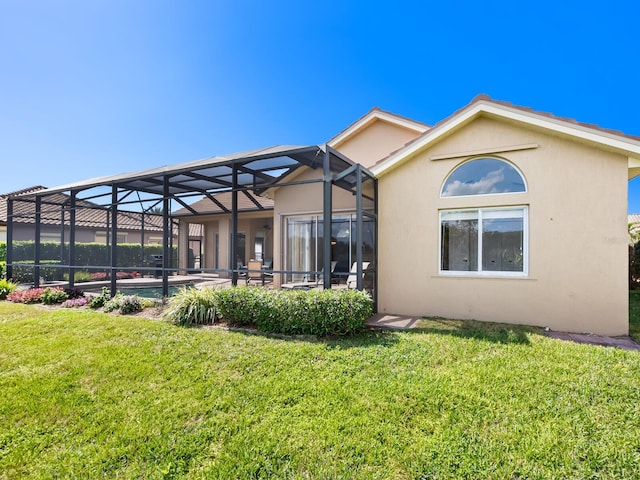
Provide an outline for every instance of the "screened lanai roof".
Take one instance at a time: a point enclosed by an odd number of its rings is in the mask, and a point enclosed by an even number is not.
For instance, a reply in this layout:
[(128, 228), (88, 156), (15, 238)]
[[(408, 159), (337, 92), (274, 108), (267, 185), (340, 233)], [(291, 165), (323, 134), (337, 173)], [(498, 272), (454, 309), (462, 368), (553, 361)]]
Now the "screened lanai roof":
[(280, 180), (286, 177), (299, 167), (322, 168), (325, 152), (329, 153), (330, 170), (335, 173), (344, 171), (353, 165), (351, 161), (334, 150), (325, 146), (274, 146), (267, 148), (208, 158), (190, 162), (104, 177), (100, 177), (16, 196), (46, 196), (57, 193), (71, 191), (79, 191), (102, 186), (116, 186), (123, 189), (160, 195), (164, 194), (164, 178), (168, 178), (168, 192), (173, 198), (182, 194), (212, 194), (233, 190), (234, 166), (237, 176), (236, 190), (250, 190), (259, 194), (269, 188), (278, 184)]

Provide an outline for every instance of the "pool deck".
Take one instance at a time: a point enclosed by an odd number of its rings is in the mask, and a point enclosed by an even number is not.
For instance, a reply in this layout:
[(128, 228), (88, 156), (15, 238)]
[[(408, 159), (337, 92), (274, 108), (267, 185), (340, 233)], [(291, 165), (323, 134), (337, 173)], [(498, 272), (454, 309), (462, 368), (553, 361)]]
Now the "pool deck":
[[(172, 286), (191, 284), (196, 284), (200, 285), (207, 284), (221, 284), (230, 283), (230, 279), (224, 278), (220, 278), (214, 275), (200, 274), (198, 275), (174, 275), (168, 277), (168, 284)], [(138, 278), (122, 279), (117, 279), (117, 288), (137, 288), (160, 287), (162, 284), (162, 280), (158, 278), (144, 277), (136, 277)], [(76, 283), (75, 286), (84, 290), (98, 290), (103, 287), (110, 287), (111, 283), (109, 279), (99, 281)], [(67, 289), (68, 282), (58, 282), (56, 285)]]

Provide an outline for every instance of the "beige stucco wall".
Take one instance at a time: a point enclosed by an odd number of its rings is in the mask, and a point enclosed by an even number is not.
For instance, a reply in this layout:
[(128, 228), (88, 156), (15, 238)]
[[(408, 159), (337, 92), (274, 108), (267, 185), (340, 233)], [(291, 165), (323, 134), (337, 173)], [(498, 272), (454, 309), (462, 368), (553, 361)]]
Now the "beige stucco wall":
[[(218, 269), (230, 269), (229, 260), (229, 238), (231, 230), (231, 214), (218, 215), (187, 217), (182, 220), (187, 223), (189, 219), (204, 226), (203, 245), (203, 268), (210, 269), (215, 269), (215, 238), (218, 234)], [(255, 257), (255, 241), (257, 232), (262, 234), (264, 239), (263, 252), (264, 260), (271, 260), (273, 249), (273, 212), (269, 211), (238, 214), (238, 232), (246, 234), (245, 247), (245, 262)], [(187, 260), (186, 256), (182, 256), (180, 262), (180, 268), (184, 268)]]
[(357, 133), (334, 147), (339, 151), (355, 162), (359, 163), (366, 167), (369, 167), (379, 160), (385, 157), (390, 153), (398, 149), (419, 135), (419, 133), (397, 125), (386, 122), (378, 119)]
[[(480, 118), (417, 156), (379, 178), (379, 311), (383, 312), (547, 326), (554, 330), (619, 335), (628, 334), (627, 252), (627, 158), (567, 139), (486, 118)], [(443, 276), (439, 274), (439, 211), (443, 209), (502, 205), (527, 205), (529, 209), (529, 275), (525, 278)], [(524, 175), (528, 186), (528, 193), (451, 198), (439, 198), (442, 183), (451, 170), (469, 157), (460, 157), (431, 160), (431, 156), (453, 156), (464, 152), (537, 143), (535, 148), (496, 154), (514, 163)]]

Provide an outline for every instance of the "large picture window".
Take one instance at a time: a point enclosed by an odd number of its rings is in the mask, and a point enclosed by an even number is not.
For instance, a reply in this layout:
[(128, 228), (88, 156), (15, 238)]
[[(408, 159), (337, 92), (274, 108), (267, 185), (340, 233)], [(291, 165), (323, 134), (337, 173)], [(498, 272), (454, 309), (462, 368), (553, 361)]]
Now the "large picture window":
[(440, 212), (440, 270), (442, 274), (451, 273), (523, 276), (527, 274), (528, 252), (528, 208), (523, 206), (519, 207), (458, 210), (446, 210)]

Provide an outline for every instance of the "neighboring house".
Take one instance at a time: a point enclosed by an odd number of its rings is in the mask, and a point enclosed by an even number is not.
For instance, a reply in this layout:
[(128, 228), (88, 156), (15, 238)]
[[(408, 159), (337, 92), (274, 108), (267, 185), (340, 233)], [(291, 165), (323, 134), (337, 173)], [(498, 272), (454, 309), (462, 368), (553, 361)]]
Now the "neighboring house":
[[(628, 259), (627, 180), (640, 174), (640, 138), (478, 96), (468, 105), (432, 127), (375, 108), (321, 147), (276, 147), (95, 180), (53, 189), (46, 194), (110, 185), (159, 194), (203, 193), (204, 199), (192, 204), (179, 200), (183, 208), (172, 214), (180, 218), (180, 268), (187, 266), (186, 236), (190, 223), (203, 225), (203, 270), (227, 272), (241, 262), (258, 257), (274, 262), (274, 285), (300, 280), (336, 261), (336, 273), (345, 275), (357, 258), (368, 265), (367, 273), (380, 313), (431, 316), (545, 326), (555, 330), (616, 335), (628, 334)], [(331, 212), (330, 239), (322, 212)], [(242, 238), (243, 247), (233, 241), (233, 230)]]
[[(144, 235), (144, 244), (162, 244), (162, 216), (146, 213), (143, 223), (142, 214), (134, 212), (120, 212), (118, 218), (118, 243), (140, 243)], [(42, 242), (59, 242), (63, 238), (66, 243), (69, 239), (69, 196), (63, 193), (59, 193), (48, 198), (42, 208), (40, 237)], [(109, 215), (97, 205), (87, 201), (79, 201), (77, 205), (76, 218), (76, 242), (86, 242), (107, 243), (107, 232), (109, 228)], [(14, 212), (13, 241), (35, 240), (35, 219), (33, 214), (35, 209), (34, 203), (18, 203)], [(6, 241), (7, 206), (6, 197), (28, 194), (46, 190), (44, 186), (35, 186), (18, 191), (0, 195), (0, 241)], [(60, 211), (62, 206), (67, 206), (65, 212)]]

